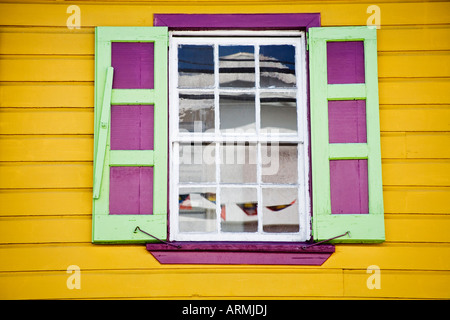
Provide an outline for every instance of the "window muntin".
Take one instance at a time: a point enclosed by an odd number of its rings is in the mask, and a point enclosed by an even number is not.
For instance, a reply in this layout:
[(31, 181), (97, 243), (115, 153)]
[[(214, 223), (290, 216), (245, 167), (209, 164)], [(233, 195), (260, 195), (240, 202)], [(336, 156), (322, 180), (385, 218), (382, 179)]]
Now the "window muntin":
[(308, 135), (306, 115), (306, 80), (305, 43), (304, 32), (289, 37), (282, 32), (252, 32), (235, 33), (233, 37), (219, 37), (216, 31), (211, 37), (203, 31), (202, 36), (170, 35), (170, 134), (171, 154), (170, 239), (181, 241), (304, 241), (310, 238), (310, 204), (308, 182), (309, 162), (308, 157)]

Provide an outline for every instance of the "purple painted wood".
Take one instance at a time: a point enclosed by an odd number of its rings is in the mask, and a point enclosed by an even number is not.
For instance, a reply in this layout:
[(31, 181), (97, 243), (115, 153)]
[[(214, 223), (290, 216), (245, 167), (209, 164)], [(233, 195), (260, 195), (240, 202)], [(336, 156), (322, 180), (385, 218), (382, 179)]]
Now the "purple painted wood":
[(154, 110), (152, 105), (143, 105), (139, 106), (129, 105), (115, 105), (111, 107), (111, 150), (153, 150), (154, 140), (154, 132), (153, 128), (154, 116), (153, 117)]
[(345, 41), (343, 42), (327, 42), (327, 66), (328, 84), (365, 83), (364, 58), (364, 41)]
[(368, 173), (367, 160), (331, 160), (330, 164), (331, 208), (332, 214), (368, 214)]
[(110, 167), (110, 214), (152, 214), (153, 208), (153, 167)]
[(148, 243), (146, 246), (148, 251), (178, 251), (176, 252), (184, 251), (211, 251), (215, 252), (219, 251), (223, 252), (228, 251), (234, 252), (238, 251), (245, 252), (282, 252), (301, 253), (299, 252), (308, 253), (333, 253), (335, 250), (334, 245), (328, 244), (324, 244), (311, 246), (311, 243), (297, 242), (214, 242), (182, 242), (172, 242), (170, 243), (176, 246), (170, 246), (164, 243)]
[(332, 253), (281, 253), (243, 252), (222, 252), (188, 251), (181, 252), (167, 251), (151, 251), (151, 254), (162, 264), (198, 264), (221, 265), (309, 265), (320, 266), (329, 258)]
[(328, 104), (329, 138), (329, 143), (367, 143), (366, 116), (366, 109), (365, 100), (344, 100), (342, 101), (329, 101)]
[(111, 64), (114, 69), (113, 89), (154, 89), (154, 65), (153, 61), (154, 53), (154, 43), (150, 42), (113, 42), (111, 52)]
[(172, 29), (258, 29), (262, 28), (267, 29), (285, 29), (317, 27), (321, 26), (320, 19), (320, 13), (291, 13), (287, 14), (154, 14), (154, 26), (167, 26)]

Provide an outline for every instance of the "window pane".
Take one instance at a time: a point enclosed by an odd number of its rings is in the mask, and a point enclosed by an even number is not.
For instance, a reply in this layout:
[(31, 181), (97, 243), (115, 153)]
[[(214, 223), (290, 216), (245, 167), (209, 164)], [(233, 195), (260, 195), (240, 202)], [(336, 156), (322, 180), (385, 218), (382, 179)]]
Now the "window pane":
[(214, 94), (194, 94), (187, 93), (179, 95), (179, 126), (180, 132), (214, 132), (215, 123), (214, 112)]
[(298, 196), (296, 188), (264, 188), (262, 192), (263, 200), (263, 232), (280, 233), (299, 232), (299, 227)]
[(219, 79), (220, 87), (255, 87), (255, 71), (254, 46), (241, 46), (237, 45), (235, 46), (219, 46)]
[(257, 232), (258, 228), (258, 224), (257, 213), (258, 213), (257, 196), (256, 188), (221, 188), (221, 203), (222, 207), (221, 212), (221, 230), (224, 232)]
[(220, 116), (220, 129), (229, 133), (255, 133), (255, 96), (252, 94), (243, 94), (238, 93), (234, 94), (221, 94), (219, 102)]
[(295, 66), (295, 47), (291, 45), (264, 45), (260, 47), (260, 52), (259, 56), (260, 62), (260, 86), (264, 88), (279, 87), (296, 87)]
[(270, 144), (261, 144), (262, 174), (262, 179), (263, 183), (290, 184), (296, 184), (298, 180), (298, 158), (297, 145), (291, 144), (281, 144), (274, 143)]
[(213, 46), (203, 45), (178, 45), (178, 69), (179, 77), (178, 88), (197, 88), (212, 87), (214, 84), (214, 51)]
[(179, 180), (181, 183), (198, 182), (215, 182), (215, 143), (180, 143), (179, 152)]
[(257, 183), (257, 169), (256, 165), (257, 161), (257, 149), (256, 144), (242, 143), (229, 143), (225, 144), (221, 144), (220, 148), (221, 160), (221, 182), (228, 183)]
[(216, 192), (215, 188), (197, 188), (194, 187), (190, 188), (180, 188), (178, 201), (179, 203), (179, 232), (213, 232), (217, 230), (216, 217)]
[(262, 92), (260, 96), (261, 114), (261, 132), (266, 133), (295, 133), (297, 130), (297, 119), (296, 98), (295, 93), (266, 93)]

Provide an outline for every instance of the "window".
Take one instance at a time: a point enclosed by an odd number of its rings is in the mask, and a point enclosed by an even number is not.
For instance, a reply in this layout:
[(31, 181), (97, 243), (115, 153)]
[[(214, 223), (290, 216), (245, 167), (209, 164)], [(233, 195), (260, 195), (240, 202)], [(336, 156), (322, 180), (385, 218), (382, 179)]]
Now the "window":
[(306, 245), (304, 241), (329, 242), (384, 242), (384, 222), (379, 125), (376, 30), (365, 27), (320, 27), (320, 14), (192, 15), (170, 15), (155, 15), (155, 27), (96, 27), (96, 44), (93, 209), (93, 243), (146, 243), (152, 254), (164, 251), (157, 259), (171, 263), (321, 264), (334, 250), (333, 246)]
[(170, 97), (170, 115), (171, 171), (170, 186), (171, 196), (170, 239), (180, 241), (307, 241), (310, 236), (310, 213), (308, 179), (309, 166), (308, 151), (308, 131), (306, 105), (306, 83), (305, 32), (277, 31), (233, 32), (200, 32), (176, 32), (171, 34), (169, 51)]

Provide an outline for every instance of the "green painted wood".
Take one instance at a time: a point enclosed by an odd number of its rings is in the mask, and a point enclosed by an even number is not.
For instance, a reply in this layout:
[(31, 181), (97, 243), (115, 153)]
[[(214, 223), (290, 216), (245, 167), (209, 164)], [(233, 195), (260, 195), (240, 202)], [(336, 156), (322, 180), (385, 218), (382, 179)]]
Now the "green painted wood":
[(154, 150), (110, 150), (110, 166), (154, 166)]
[(116, 105), (149, 105), (154, 103), (155, 99), (155, 94), (153, 89), (113, 89), (112, 92), (111, 104)]
[(100, 192), (100, 187), (102, 179), (103, 168), (105, 164), (104, 160), (105, 160), (106, 147), (108, 136), (110, 122), (111, 102), (111, 94), (113, 78), (113, 71), (114, 71), (112, 67), (108, 67), (107, 69), (105, 82), (103, 99), (100, 118), (100, 125), (98, 129), (97, 149), (94, 173), (93, 198), (98, 200)]
[[(377, 63), (376, 30), (366, 27), (324, 27), (323, 28), (309, 28), (310, 93), (311, 115), (312, 169), (313, 214), (312, 227), (314, 239), (318, 241), (329, 239), (349, 231), (349, 235), (334, 240), (331, 242), (381, 242), (385, 240), (384, 229), (384, 212), (382, 188), (378, 88)], [(331, 214), (330, 187), (330, 168), (329, 161), (338, 159), (368, 159), (369, 209), (369, 214)], [(367, 143), (335, 144), (329, 144), (328, 119), (328, 100), (353, 100), (362, 99), (366, 100)], [(326, 41), (364, 41), (365, 63), (365, 84), (327, 85), (327, 60)]]
[[(133, 232), (137, 226), (161, 239), (167, 239), (167, 204), (168, 126), (167, 65), (168, 31), (167, 27), (97, 27), (95, 37), (96, 41), (95, 72), (94, 158), (94, 181), (101, 180), (97, 199), (94, 196), (93, 207), (93, 231), (92, 242), (97, 243), (130, 243), (151, 242), (156, 240), (142, 233)], [(104, 141), (102, 123), (105, 119), (101, 110), (104, 97), (109, 100), (109, 110), (111, 104), (124, 105), (141, 105), (152, 104), (154, 108), (154, 150), (110, 150), (110, 131), (108, 126), (103, 167), (98, 159), (103, 147), (99, 141)], [(112, 89), (109, 93), (104, 93), (106, 78), (106, 70), (111, 67), (111, 43), (116, 41), (123, 42), (154, 42), (154, 89)], [(154, 175), (153, 188), (153, 213), (149, 215), (109, 215), (109, 184), (111, 166), (153, 166)], [(110, 111), (107, 118), (110, 119)]]

